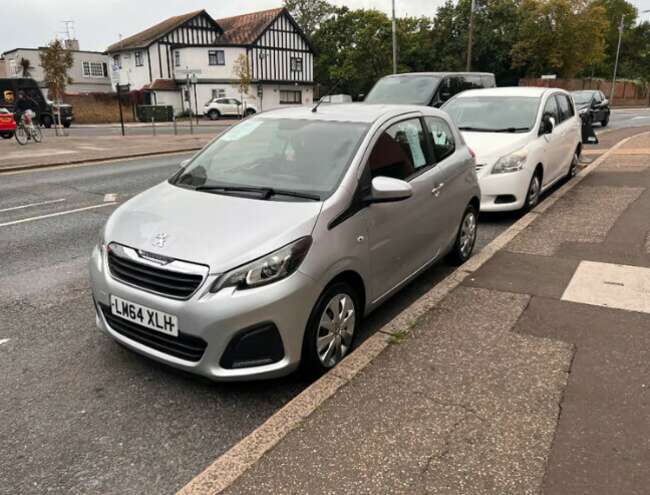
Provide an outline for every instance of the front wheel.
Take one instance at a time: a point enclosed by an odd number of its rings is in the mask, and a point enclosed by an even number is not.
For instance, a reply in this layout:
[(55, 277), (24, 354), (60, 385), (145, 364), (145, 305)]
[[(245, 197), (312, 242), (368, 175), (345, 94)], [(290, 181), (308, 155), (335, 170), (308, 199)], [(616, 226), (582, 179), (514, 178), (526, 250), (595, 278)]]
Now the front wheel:
[(602, 127), (606, 127), (608, 124), (610, 116), (610, 114), (606, 114), (606, 115), (602, 121), (601, 120), (601, 125)]
[(346, 282), (338, 282), (331, 285), (322, 293), (312, 311), (307, 325), (303, 342), (302, 359), (302, 365), (308, 372), (320, 375), (337, 365), (350, 351), (362, 317), (359, 311), (361, 307), (359, 297), (355, 290)]
[(24, 126), (20, 126), (16, 129), (15, 133), (15, 137), (17, 142), (21, 145), (26, 145), (29, 137), (27, 131)]
[(524, 210), (527, 211), (532, 210), (539, 202), (541, 190), (541, 179), (539, 173), (535, 173), (531, 179), (527, 193), (525, 202), (524, 206)]
[(52, 117), (48, 115), (45, 115), (41, 117), (41, 124), (46, 128), (51, 128), (53, 123)]
[(210, 110), (207, 114), (211, 121), (212, 120), (218, 120), (220, 116), (220, 112), (216, 110)]
[(63, 123), (63, 127), (67, 129), (70, 128), (71, 124), (71, 122), (69, 121)]
[(30, 131), (32, 139), (37, 143), (40, 143), (42, 140), (42, 133), (40, 129), (36, 126), (33, 126)]
[(459, 227), (454, 245), (448, 256), (449, 261), (453, 264), (458, 266), (466, 262), (471, 257), (477, 236), (478, 214), (475, 207), (469, 204), (464, 213)]
[(255, 114), (257, 112), (253, 109), (250, 109), (250, 108), (245, 111), (245, 116), (247, 116), (247, 117)]

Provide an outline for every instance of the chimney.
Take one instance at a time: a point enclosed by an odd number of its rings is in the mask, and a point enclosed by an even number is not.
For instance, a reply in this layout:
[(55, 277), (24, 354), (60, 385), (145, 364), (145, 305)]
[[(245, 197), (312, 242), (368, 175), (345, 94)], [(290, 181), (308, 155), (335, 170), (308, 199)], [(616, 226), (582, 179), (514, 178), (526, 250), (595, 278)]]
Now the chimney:
[(67, 50), (75, 51), (79, 51), (79, 41), (76, 39), (68, 39), (64, 40), (64, 45)]

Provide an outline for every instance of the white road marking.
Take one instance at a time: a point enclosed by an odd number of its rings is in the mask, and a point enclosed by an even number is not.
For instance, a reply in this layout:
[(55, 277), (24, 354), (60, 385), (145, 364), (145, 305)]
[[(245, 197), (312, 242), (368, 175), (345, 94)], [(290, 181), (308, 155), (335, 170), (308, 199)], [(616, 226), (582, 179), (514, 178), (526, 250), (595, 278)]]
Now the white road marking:
[(5, 227), (38, 220), (54, 217), (71, 214), (84, 211), (111, 206), (117, 204), (117, 202), (112, 202), (110, 203), (106, 203), (70, 210), (49, 214), (33, 217), (23, 219), (4, 223), (0, 223), (0, 227)]
[(65, 198), (59, 198), (61, 199), (51, 200), (28, 204), (2, 209), (0, 209), (0, 213), (17, 210), (32, 207), (51, 204), (67, 201), (66, 200)]
[(105, 194), (104, 198), (104, 202), (115, 202), (117, 198), (117, 194), (115, 193), (108, 193), (110, 194)]
[(1, 157), (0, 156), (0, 160), (22, 159), (31, 158), (47, 157), (55, 155), (74, 154), (78, 154), (80, 151), (70, 150), (47, 150), (43, 151), (39, 151), (27, 152), (20, 151), (7, 153)]
[(11, 340), (7, 338), (5, 339), (0, 339), (0, 345), (2, 345), (7, 343)]
[(650, 313), (650, 268), (644, 267), (585, 261), (581, 261), (563, 295), (562, 300), (632, 311)]

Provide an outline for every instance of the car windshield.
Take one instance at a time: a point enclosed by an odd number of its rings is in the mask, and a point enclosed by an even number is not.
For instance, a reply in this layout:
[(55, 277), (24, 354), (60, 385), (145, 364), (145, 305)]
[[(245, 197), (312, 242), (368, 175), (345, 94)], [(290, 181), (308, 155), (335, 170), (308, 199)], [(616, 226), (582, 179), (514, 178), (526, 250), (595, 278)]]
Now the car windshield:
[(593, 92), (575, 92), (571, 94), (576, 104), (581, 105), (587, 104), (590, 103), (593, 97)]
[(377, 82), (366, 97), (364, 101), (368, 103), (409, 104), (420, 105), (427, 105), (431, 102), (434, 93), (440, 81), (439, 77), (427, 75), (425, 76), (396, 76), (384, 77)]
[(364, 123), (259, 117), (246, 120), (228, 131), (206, 148), (183, 170), (171, 179), (172, 183), (182, 187), (186, 187), (223, 194), (251, 194), (260, 193), (263, 200), (271, 198), (285, 200), (290, 197), (306, 200), (323, 200), (334, 192), (366, 133), (368, 126)]
[(442, 107), (452, 118), (461, 131), (488, 132), (528, 132), (534, 127), (540, 99), (536, 97), (510, 96), (468, 96), (454, 98)]

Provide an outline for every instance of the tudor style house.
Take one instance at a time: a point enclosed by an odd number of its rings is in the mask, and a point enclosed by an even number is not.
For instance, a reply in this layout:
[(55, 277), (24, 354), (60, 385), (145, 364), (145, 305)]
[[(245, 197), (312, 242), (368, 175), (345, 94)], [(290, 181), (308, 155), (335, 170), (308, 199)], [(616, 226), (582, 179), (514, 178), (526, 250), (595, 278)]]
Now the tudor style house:
[[(313, 61), (314, 51), (310, 42), (285, 8), (279, 8), (215, 20), (204, 10), (173, 17), (110, 46), (107, 51), (112, 61), (112, 74), (114, 83), (129, 84), (131, 90), (144, 90), (146, 101), (152, 104), (172, 105), (177, 113), (187, 110), (190, 103), (195, 108), (195, 88), (199, 111), (214, 97), (240, 98), (238, 79), (234, 72), (235, 63), (242, 54), (247, 57), (251, 79), (249, 90), (244, 98), (248, 104), (253, 104), (261, 111), (285, 105), (310, 104), (313, 100)], [(187, 91), (187, 75), (197, 83)]]

